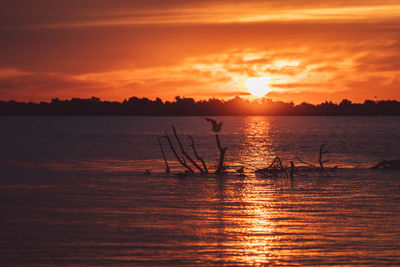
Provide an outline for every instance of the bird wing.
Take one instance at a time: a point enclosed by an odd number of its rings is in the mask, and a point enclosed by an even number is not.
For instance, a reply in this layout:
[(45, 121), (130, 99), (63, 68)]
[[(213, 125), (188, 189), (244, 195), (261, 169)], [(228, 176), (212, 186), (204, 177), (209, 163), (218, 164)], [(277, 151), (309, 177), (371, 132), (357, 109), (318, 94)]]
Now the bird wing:
[(204, 120), (212, 123), (216, 121), (210, 118), (201, 118)]
[(204, 118), (202, 119), (211, 123), (213, 128), (219, 127), (216, 125), (218, 125), (216, 121), (214, 119), (208, 118)]

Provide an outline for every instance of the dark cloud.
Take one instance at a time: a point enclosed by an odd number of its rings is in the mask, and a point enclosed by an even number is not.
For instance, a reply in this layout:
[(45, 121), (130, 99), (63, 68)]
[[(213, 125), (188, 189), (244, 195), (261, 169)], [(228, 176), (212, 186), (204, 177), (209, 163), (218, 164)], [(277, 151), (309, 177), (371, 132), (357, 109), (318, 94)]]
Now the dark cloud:
[[(369, 40), (372, 31), (374, 40), (382, 40), (399, 39), (397, 31), (382, 31), (379, 26), (376, 31), (372, 25), (352, 24), (340, 25), (326, 24), (258, 23), (237, 25), (233, 24), (221, 25), (175, 26), (144, 26), (109, 28), (73, 29), (11, 30), (0, 30), (0, 67), (13, 67), (24, 70), (78, 73), (82, 72), (103, 71), (121, 68), (177, 64), (189, 55), (194, 57), (206, 54), (219, 53), (234, 49), (252, 49), (268, 51), (274, 51), (274, 56), (279, 57), (279, 53), (285, 54), (285, 50), (296, 48), (330, 45), (331, 42), (343, 44), (342, 50), (353, 47), (352, 43), (357, 43), (363, 40)], [(334, 54), (327, 50), (327, 55), (331, 54), (334, 60)], [(293, 55), (284, 55), (288, 57), (297, 57), (292, 51)], [(320, 54), (314, 58), (320, 58)]]
[[(193, 19), (195, 14), (201, 13), (203, 17), (206, 16), (212, 18), (219, 14), (244, 13), (250, 9), (254, 9), (266, 14), (276, 11), (286, 12), (289, 10), (324, 8), (363, 7), (397, 5), (399, 1), (391, 0), (382, 1), (368, 0), (363, 1), (357, 0), (351, 0), (347, 1), (339, 0), (327, 1), (309, 0), (297, 1), (299, 0), (277, 1), (249, 0), (250, 1), (227, 0), (214, 1), (210, 0), (145, 0), (67, 0), (2, 0), (0, 3), (0, 26), (4, 27), (66, 26), (73, 26), (79, 24), (95, 25), (113, 21), (140, 20), (146, 19), (151, 25), (151, 20), (157, 18), (162, 17), (166, 21), (176, 18), (183, 14), (186, 15), (182, 18), (189, 18)], [(234, 9), (239, 6), (238, 10)]]
[(88, 81), (83, 81), (70, 76), (51, 74), (37, 74), (33, 73), (31, 74), (27, 74), (8, 77), (0, 77), (0, 99), (6, 100), (19, 99), (28, 101), (38, 99), (48, 99), (51, 97), (71, 97), (79, 94), (81, 95), (90, 96), (97, 93), (99, 89), (99, 84)]

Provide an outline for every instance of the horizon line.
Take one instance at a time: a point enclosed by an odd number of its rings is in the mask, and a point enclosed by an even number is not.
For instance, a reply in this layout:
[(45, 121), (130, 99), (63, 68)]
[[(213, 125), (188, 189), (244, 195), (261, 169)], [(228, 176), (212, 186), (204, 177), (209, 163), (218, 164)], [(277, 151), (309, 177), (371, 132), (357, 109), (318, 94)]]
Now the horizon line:
[(292, 103), (295, 105), (299, 105), (304, 103), (313, 105), (317, 105), (321, 104), (326, 103), (339, 104), (343, 101), (346, 100), (351, 102), (351, 104), (362, 104), (368, 101), (375, 102), (374, 103), (391, 101), (400, 102), (400, 100), (396, 99), (372, 99), (366, 98), (361, 102), (354, 102), (348, 98), (343, 98), (338, 102), (332, 100), (328, 100), (322, 101), (317, 104), (315, 104), (305, 101), (298, 101), (296, 102), (292, 100), (288, 101), (281, 100), (264, 96), (265, 97), (260, 97), (251, 99), (247, 99), (240, 95), (238, 95), (231, 97), (227, 100), (223, 98), (212, 97), (201, 99), (195, 99), (194, 97), (178, 96), (175, 96), (173, 100), (164, 100), (160, 97), (151, 98), (143, 96), (144, 97), (132, 96), (119, 101), (117, 100), (111, 100), (103, 99), (99, 97), (95, 96), (87, 97), (73, 97), (62, 99), (58, 97), (54, 97), (49, 100), (37, 101), (23, 101), (14, 99), (6, 100), (0, 99), (0, 103), (8, 103), (12, 102), (19, 103), (31, 104), (52, 103), (53, 101), (57, 101), (64, 102), (62, 101), (83, 100), (94, 100), (103, 102), (118, 103), (123, 103), (131, 99), (136, 98), (141, 100), (146, 99), (153, 102), (159, 100), (164, 104), (168, 102), (173, 103), (178, 101), (178, 99), (192, 99), (196, 103), (201, 102), (205, 102), (211, 100), (217, 100), (223, 102), (223, 103), (231, 101), (235, 99), (240, 99), (246, 102), (253, 104), (260, 104), (268, 102), (277, 103)]

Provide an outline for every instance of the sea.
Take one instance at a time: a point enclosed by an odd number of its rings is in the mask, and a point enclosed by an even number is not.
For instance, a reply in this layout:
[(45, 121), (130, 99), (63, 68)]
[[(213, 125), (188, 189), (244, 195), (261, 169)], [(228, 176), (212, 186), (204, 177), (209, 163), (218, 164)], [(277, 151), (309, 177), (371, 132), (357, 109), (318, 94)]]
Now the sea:
[[(220, 154), (210, 123), (198, 117), (0, 117), (0, 266), (400, 266), (400, 170), (370, 169), (380, 161), (400, 158), (400, 117), (351, 117), (241, 116), (211, 117), (218, 122), (223, 121), (222, 129), (218, 134), (222, 147), (226, 147), (226, 175), (215, 175)], [(254, 171), (268, 167), (277, 156), (285, 167), (292, 161), (296, 168), (303, 166), (319, 166), (320, 147), (324, 144), (324, 172), (295, 172), (292, 179), (286, 173), (259, 175)], [(210, 174), (202, 174), (192, 165), (195, 174), (187, 173), (172, 151), (165, 135), (169, 136), (181, 161), (181, 151), (172, 130), (174, 126), (184, 149), (196, 162), (189, 134), (193, 139), (196, 150), (207, 166)], [(166, 173), (166, 166), (161, 149), (165, 154), (170, 173)], [(244, 173), (237, 172), (243, 166)]]

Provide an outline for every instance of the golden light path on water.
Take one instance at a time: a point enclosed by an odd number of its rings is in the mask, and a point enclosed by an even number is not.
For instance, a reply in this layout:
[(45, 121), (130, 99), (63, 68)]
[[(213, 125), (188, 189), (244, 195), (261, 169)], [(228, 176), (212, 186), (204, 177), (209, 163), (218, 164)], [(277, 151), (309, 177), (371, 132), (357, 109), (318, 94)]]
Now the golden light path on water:
[(240, 244), (243, 250), (243, 257), (235, 259), (235, 261), (244, 261), (250, 264), (270, 262), (269, 256), (274, 253), (271, 250), (275, 238), (274, 233), (276, 230), (276, 226), (274, 222), (270, 220), (272, 216), (273, 209), (264, 203), (270, 203), (271, 199), (268, 197), (262, 196), (262, 190), (255, 184), (251, 184), (246, 187), (244, 191), (243, 200), (248, 205), (246, 211), (245, 220), (241, 221), (242, 228), (240, 232), (245, 233)]
[(252, 168), (260, 168), (265, 167), (268, 160), (273, 158), (276, 156), (271, 145), (275, 142), (273, 134), (270, 130), (270, 120), (265, 117), (246, 117), (243, 122), (244, 124), (243, 128), (244, 134), (244, 141), (241, 145), (238, 157), (239, 157), (239, 162), (243, 162), (243, 164)]
[[(207, 201), (215, 202), (215, 209), (206, 208), (206, 210), (199, 210), (199, 215), (210, 227), (200, 228), (199, 236), (214, 236), (217, 240), (215, 247), (210, 249), (215, 253), (209, 253), (204, 257), (211, 262), (224, 262), (234, 264), (248, 265), (261, 264), (276, 261), (276, 256), (272, 249), (278, 238), (274, 233), (277, 231), (275, 222), (270, 219), (274, 217), (273, 197), (268, 191), (270, 187), (265, 187), (265, 182), (245, 178), (233, 183), (222, 178), (217, 181), (216, 188), (211, 187), (207, 187), (208, 191), (205, 197)], [(246, 129), (244, 145), (247, 149), (242, 149), (239, 156), (242, 162), (257, 166), (264, 164), (265, 157), (270, 154), (268, 143), (269, 138), (264, 137), (268, 135), (268, 120), (254, 117), (248, 117), (245, 121), (244, 129)]]
[[(241, 192), (240, 201), (246, 205), (242, 214), (234, 219), (240, 228), (236, 229), (242, 237), (237, 245), (242, 251), (242, 255), (233, 257), (233, 262), (238, 262), (243, 261), (249, 264), (261, 264), (266, 262), (270, 262), (269, 256), (273, 253), (270, 249), (276, 238), (273, 233), (276, 231), (276, 224), (271, 220), (273, 209), (269, 203), (273, 202), (261, 184), (253, 183), (245, 183), (243, 190)], [(261, 117), (246, 117), (245, 122), (244, 131), (245, 140), (243, 144), (243, 149), (240, 150), (239, 161), (251, 166), (265, 166), (265, 159), (274, 156), (270, 148), (271, 141), (269, 129), (269, 121)]]

